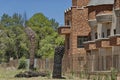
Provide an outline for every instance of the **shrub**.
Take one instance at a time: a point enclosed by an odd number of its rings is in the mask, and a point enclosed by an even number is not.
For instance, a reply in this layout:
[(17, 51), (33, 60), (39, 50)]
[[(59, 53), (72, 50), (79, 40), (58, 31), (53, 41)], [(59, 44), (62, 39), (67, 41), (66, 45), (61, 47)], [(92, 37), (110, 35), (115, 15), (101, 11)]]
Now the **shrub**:
[(26, 69), (27, 67), (27, 62), (25, 58), (26, 57), (22, 57), (19, 61), (19, 64), (18, 69)]
[(111, 68), (111, 80), (117, 80), (117, 70), (115, 68)]

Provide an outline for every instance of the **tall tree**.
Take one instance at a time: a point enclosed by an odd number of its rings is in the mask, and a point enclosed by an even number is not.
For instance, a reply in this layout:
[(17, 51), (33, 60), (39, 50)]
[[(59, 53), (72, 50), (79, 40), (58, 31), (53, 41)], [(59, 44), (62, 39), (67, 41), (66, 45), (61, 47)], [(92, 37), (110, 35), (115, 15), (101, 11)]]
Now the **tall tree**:
[(35, 27), (39, 27), (50, 26), (51, 24), (46, 16), (45, 16), (41, 13), (37, 13), (33, 15), (29, 20), (29, 26)]
[[(28, 22), (29, 26), (36, 32), (38, 40), (37, 38), (37, 57), (53, 57), (54, 51), (55, 46), (59, 45), (59, 43), (63, 42), (63, 38), (57, 34), (56, 30), (55, 32), (56, 28), (57, 30), (58, 24), (54, 19), (50, 19), (50, 20), (41, 13), (36, 13), (38, 14), (33, 15)], [(60, 40), (57, 39), (60, 38)]]
[(12, 25), (17, 26), (23, 26), (23, 21), (24, 21), (22, 17), (23, 16), (17, 13), (14, 13), (12, 17)]
[(59, 27), (59, 23), (54, 20), (56, 19), (50, 19), (51, 25), (54, 30), (57, 31), (58, 27)]
[(22, 26), (23, 24), (23, 19), (21, 14), (15, 13), (11, 16), (10, 16), (7, 14), (3, 14), (1, 18), (1, 25), (5, 27), (16, 26)]
[(7, 27), (11, 25), (12, 23), (11, 18), (12, 17), (7, 14), (3, 14), (1, 18), (1, 25)]

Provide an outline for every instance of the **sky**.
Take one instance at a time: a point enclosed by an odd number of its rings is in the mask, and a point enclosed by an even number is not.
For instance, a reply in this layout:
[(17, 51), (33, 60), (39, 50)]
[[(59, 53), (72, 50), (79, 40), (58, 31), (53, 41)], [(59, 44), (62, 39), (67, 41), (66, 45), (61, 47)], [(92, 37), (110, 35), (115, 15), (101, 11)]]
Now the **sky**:
[(50, 19), (53, 18), (58, 22), (59, 22), (60, 25), (64, 25), (64, 11), (71, 6), (71, 0), (0, 0), (0, 17), (5, 13), (11, 15), (15, 14), (13, 13), (19, 13), (23, 15), (26, 11), (27, 17), (28, 19), (34, 15), (36, 13), (42, 12), (40, 13), (42, 13)]

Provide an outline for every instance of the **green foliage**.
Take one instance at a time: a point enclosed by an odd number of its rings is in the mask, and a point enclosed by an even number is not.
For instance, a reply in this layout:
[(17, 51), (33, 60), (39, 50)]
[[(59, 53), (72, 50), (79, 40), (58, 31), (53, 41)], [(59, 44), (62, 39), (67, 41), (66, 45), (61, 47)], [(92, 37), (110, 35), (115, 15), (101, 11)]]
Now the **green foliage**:
[(117, 80), (117, 73), (116, 69), (112, 68), (111, 71), (111, 80)]
[[(13, 58), (14, 59), (19, 59), (24, 56), (24, 57), (29, 58), (29, 45), (30, 43), (28, 37), (25, 32), (23, 25), (24, 21), (22, 15), (16, 13), (11, 16), (10, 16), (7, 14), (3, 14), (0, 21), (0, 62), (6, 61), (8, 62), (12, 56)], [(59, 25), (59, 23), (54, 20), (56, 19), (49, 19), (41, 13), (36, 13), (27, 21), (27, 25), (33, 29), (35, 31), (36, 35), (36, 42), (38, 42), (34, 45), (36, 45), (35, 57), (40, 58), (53, 58), (54, 52), (54, 48), (59, 45), (63, 45), (64, 43), (64, 37), (62, 37), (56, 32)]]
[(19, 61), (19, 64), (18, 69), (26, 69), (27, 67), (27, 62), (25, 58), (26, 57), (22, 57)]
[(64, 43), (64, 38), (58, 35), (57, 31), (56, 33), (56, 29), (57, 29), (59, 25), (54, 19), (50, 19), (50, 20), (41, 13), (38, 13), (32, 16), (28, 22), (29, 26), (31, 26), (31, 28), (35, 31), (37, 35), (36, 34), (37, 40), (37, 44), (38, 42), (37, 47), (36, 56), (38, 57), (49, 58), (47, 57), (52, 58), (54, 54), (54, 50), (55, 46), (56, 46), (60, 45)]
[(0, 32), (0, 42), (1, 48), (0, 46), (1, 50), (0, 48), (1, 57), (3, 57), (0, 59), (4, 58), (3, 60), (8, 62), (10, 60), (10, 56), (11, 57), (15, 58), (13, 59), (17, 58), (21, 58), (23, 56), (28, 57), (28, 44), (29, 42), (26, 35), (24, 31), (24, 28), (22, 27), (23, 23), (22, 16), (19, 14), (15, 13), (15, 14), (12, 15), (14, 16), (10, 16), (6, 14), (3, 14), (2, 18), (1, 16), (1, 20), (0, 23), (1, 21)]
[(47, 17), (43, 16), (45, 15), (41, 13), (37, 13), (33, 15), (30, 19), (28, 23), (29, 26), (36, 27), (41, 27), (50, 26), (50, 23)]
[(54, 20), (56, 19), (50, 19), (51, 25), (54, 30), (57, 31), (58, 27), (59, 27), (59, 23)]
[(23, 24), (23, 20), (21, 15), (17, 13), (14, 13), (13, 16), (9, 16), (8, 14), (3, 14), (3, 16), (1, 18), (1, 25), (5, 27), (16, 26), (22, 26)]

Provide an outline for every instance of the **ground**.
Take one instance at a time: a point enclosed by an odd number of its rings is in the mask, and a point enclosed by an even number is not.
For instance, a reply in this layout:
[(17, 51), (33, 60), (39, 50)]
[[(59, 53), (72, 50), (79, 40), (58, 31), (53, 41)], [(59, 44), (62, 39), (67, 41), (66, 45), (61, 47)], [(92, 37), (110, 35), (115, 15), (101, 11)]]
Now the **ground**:
[[(23, 70), (17, 70), (14, 68), (5, 68), (7, 69), (3, 68), (0, 67), (0, 80), (54, 80), (50, 77), (40, 77), (26, 78), (15, 78), (14, 76), (18, 73), (22, 71), (25, 71)], [(64, 80), (71, 80), (69, 79), (74, 80), (81, 80), (81, 79), (73, 77), (74, 76), (68, 76), (70, 77), (66, 77), (68, 78)], [(61, 80), (59, 79), (53, 79), (56, 80)], [(63, 79), (62, 78), (62, 80), (63, 80)]]

